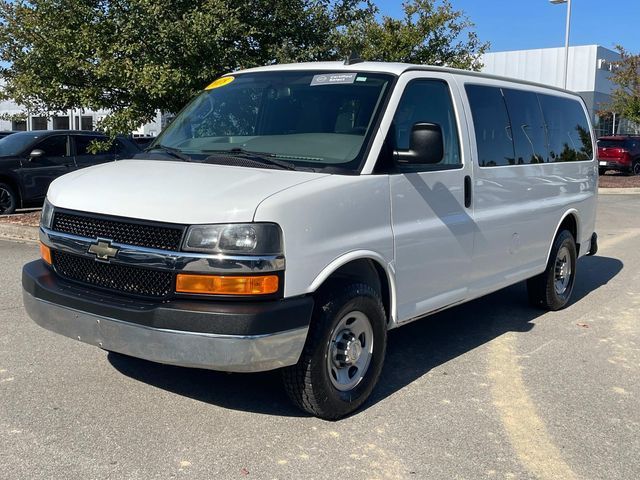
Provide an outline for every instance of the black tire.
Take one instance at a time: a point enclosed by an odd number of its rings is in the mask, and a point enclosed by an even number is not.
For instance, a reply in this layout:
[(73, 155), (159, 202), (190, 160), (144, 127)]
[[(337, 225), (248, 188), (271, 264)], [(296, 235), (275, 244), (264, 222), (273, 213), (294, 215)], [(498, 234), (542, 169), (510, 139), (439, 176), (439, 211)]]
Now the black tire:
[(598, 171), (600, 176), (604, 175), (606, 173), (607, 169), (605, 168), (599, 168), (599, 170)]
[(17, 195), (15, 191), (12, 187), (5, 183), (0, 183), (0, 215), (9, 214), (13, 214), (18, 206), (18, 199)]
[(633, 175), (640, 175), (640, 159), (635, 159), (632, 164), (631, 171), (630, 173)]
[[(575, 282), (577, 258), (575, 239), (569, 231), (563, 229), (557, 236), (553, 244), (547, 266), (543, 273), (527, 280), (527, 286), (529, 301), (533, 306), (548, 310), (555, 311), (566, 307), (570, 299)], [(565, 258), (570, 270), (563, 270), (561, 258)], [(562, 283), (566, 278), (566, 284)], [(563, 281), (558, 280), (561, 277)]]
[[(318, 295), (306, 343), (298, 363), (293, 366), (283, 369), (283, 380), (288, 395), (299, 408), (313, 415), (326, 420), (336, 420), (356, 410), (366, 401), (379, 379), (385, 356), (387, 339), (385, 311), (379, 293), (368, 285), (360, 283), (337, 284)], [(372, 352), (366, 367), (362, 369), (362, 376), (357, 384), (347, 390), (340, 390), (335, 385), (339, 378), (333, 374), (329, 362), (336, 361), (335, 352), (340, 350), (335, 346), (344, 344), (333, 341), (340, 325), (346, 320), (348, 326), (349, 316), (354, 312), (362, 313), (368, 320), (371, 327), (372, 339)], [(339, 369), (347, 368), (347, 376), (351, 370), (346, 366)], [(367, 352), (362, 350), (358, 357)], [(349, 358), (345, 354), (341, 358)]]

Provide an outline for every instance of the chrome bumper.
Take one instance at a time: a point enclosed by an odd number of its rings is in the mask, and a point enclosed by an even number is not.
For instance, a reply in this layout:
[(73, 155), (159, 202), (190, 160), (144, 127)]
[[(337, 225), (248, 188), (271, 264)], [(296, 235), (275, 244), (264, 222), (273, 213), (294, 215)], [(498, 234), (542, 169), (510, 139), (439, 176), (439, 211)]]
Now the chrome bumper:
[(244, 336), (178, 331), (144, 326), (93, 314), (58, 305), (35, 297), (28, 292), (23, 290), (24, 305), (29, 316), (39, 325), (53, 332), (108, 350), (160, 363), (174, 365), (232, 372), (253, 372), (270, 370), (294, 364), (298, 361), (306, 340), (308, 327), (269, 334)]

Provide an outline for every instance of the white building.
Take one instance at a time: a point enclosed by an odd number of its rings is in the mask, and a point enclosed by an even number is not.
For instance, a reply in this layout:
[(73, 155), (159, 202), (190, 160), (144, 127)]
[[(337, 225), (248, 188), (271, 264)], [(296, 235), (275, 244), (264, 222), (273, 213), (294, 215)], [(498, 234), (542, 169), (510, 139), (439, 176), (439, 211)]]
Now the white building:
[[(611, 93), (615, 87), (609, 78), (615, 61), (620, 60), (620, 55), (616, 52), (597, 45), (569, 47), (567, 78), (567, 88), (580, 94), (584, 99), (594, 121), (597, 136), (615, 133), (638, 133), (638, 127), (611, 114), (603, 112), (611, 98)], [(564, 61), (565, 49), (563, 47), (488, 53), (482, 56), (483, 72), (526, 80), (559, 87), (563, 86)]]
[[(74, 109), (67, 112), (59, 112), (50, 116), (32, 115), (19, 105), (12, 101), (1, 101), (0, 106), (0, 115), (20, 117), (12, 119), (0, 119), (0, 131), (12, 130), (16, 131), (33, 130), (64, 130), (68, 129), (79, 130), (94, 130), (100, 121), (107, 115), (109, 111), (95, 111), (88, 109)], [(158, 135), (163, 125), (163, 116), (159, 110), (153, 122), (144, 125), (131, 133), (135, 136), (149, 136), (153, 137)]]

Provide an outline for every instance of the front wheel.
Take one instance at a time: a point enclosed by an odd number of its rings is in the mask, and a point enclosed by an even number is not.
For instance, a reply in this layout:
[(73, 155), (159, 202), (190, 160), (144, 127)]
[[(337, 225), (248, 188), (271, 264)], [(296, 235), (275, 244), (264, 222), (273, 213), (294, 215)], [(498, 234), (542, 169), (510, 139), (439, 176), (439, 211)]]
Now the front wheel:
[(16, 194), (14, 190), (8, 185), (4, 183), (0, 183), (0, 215), (6, 214), (10, 214), (14, 213), (18, 205), (18, 199)]
[(559, 233), (554, 241), (547, 266), (543, 273), (526, 281), (530, 303), (534, 306), (553, 311), (563, 309), (568, 303), (575, 283), (577, 251), (574, 237), (569, 231), (564, 230)]
[(636, 159), (635, 161), (634, 159), (631, 169), (631, 173), (634, 175), (640, 175), (640, 159)]
[(364, 403), (377, 383), (381, 372), (386, 350), (386, 316), (379, 293), (367, 284), (352, 283), (325, 290), (318, 298), (312, 319), (308, 337), (300, 359), (296, 365), (283, 369), (283, 379), (288, 396), (302, 409), (320, 418), (328, 420), (336, 420), (354, 411)]

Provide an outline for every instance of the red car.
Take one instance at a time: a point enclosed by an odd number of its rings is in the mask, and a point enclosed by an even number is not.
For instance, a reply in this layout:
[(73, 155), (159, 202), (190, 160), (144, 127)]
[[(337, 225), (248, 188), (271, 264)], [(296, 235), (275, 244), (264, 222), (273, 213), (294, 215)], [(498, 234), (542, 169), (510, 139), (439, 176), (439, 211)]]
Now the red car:
[(599, 138), (597, 142), (598, 150), (598, 156), (599, 172), (602, 176), (607, 170), (615, 170), (636, 175), (640, 175), (640, 136), (622, 135), (608, 136)]

